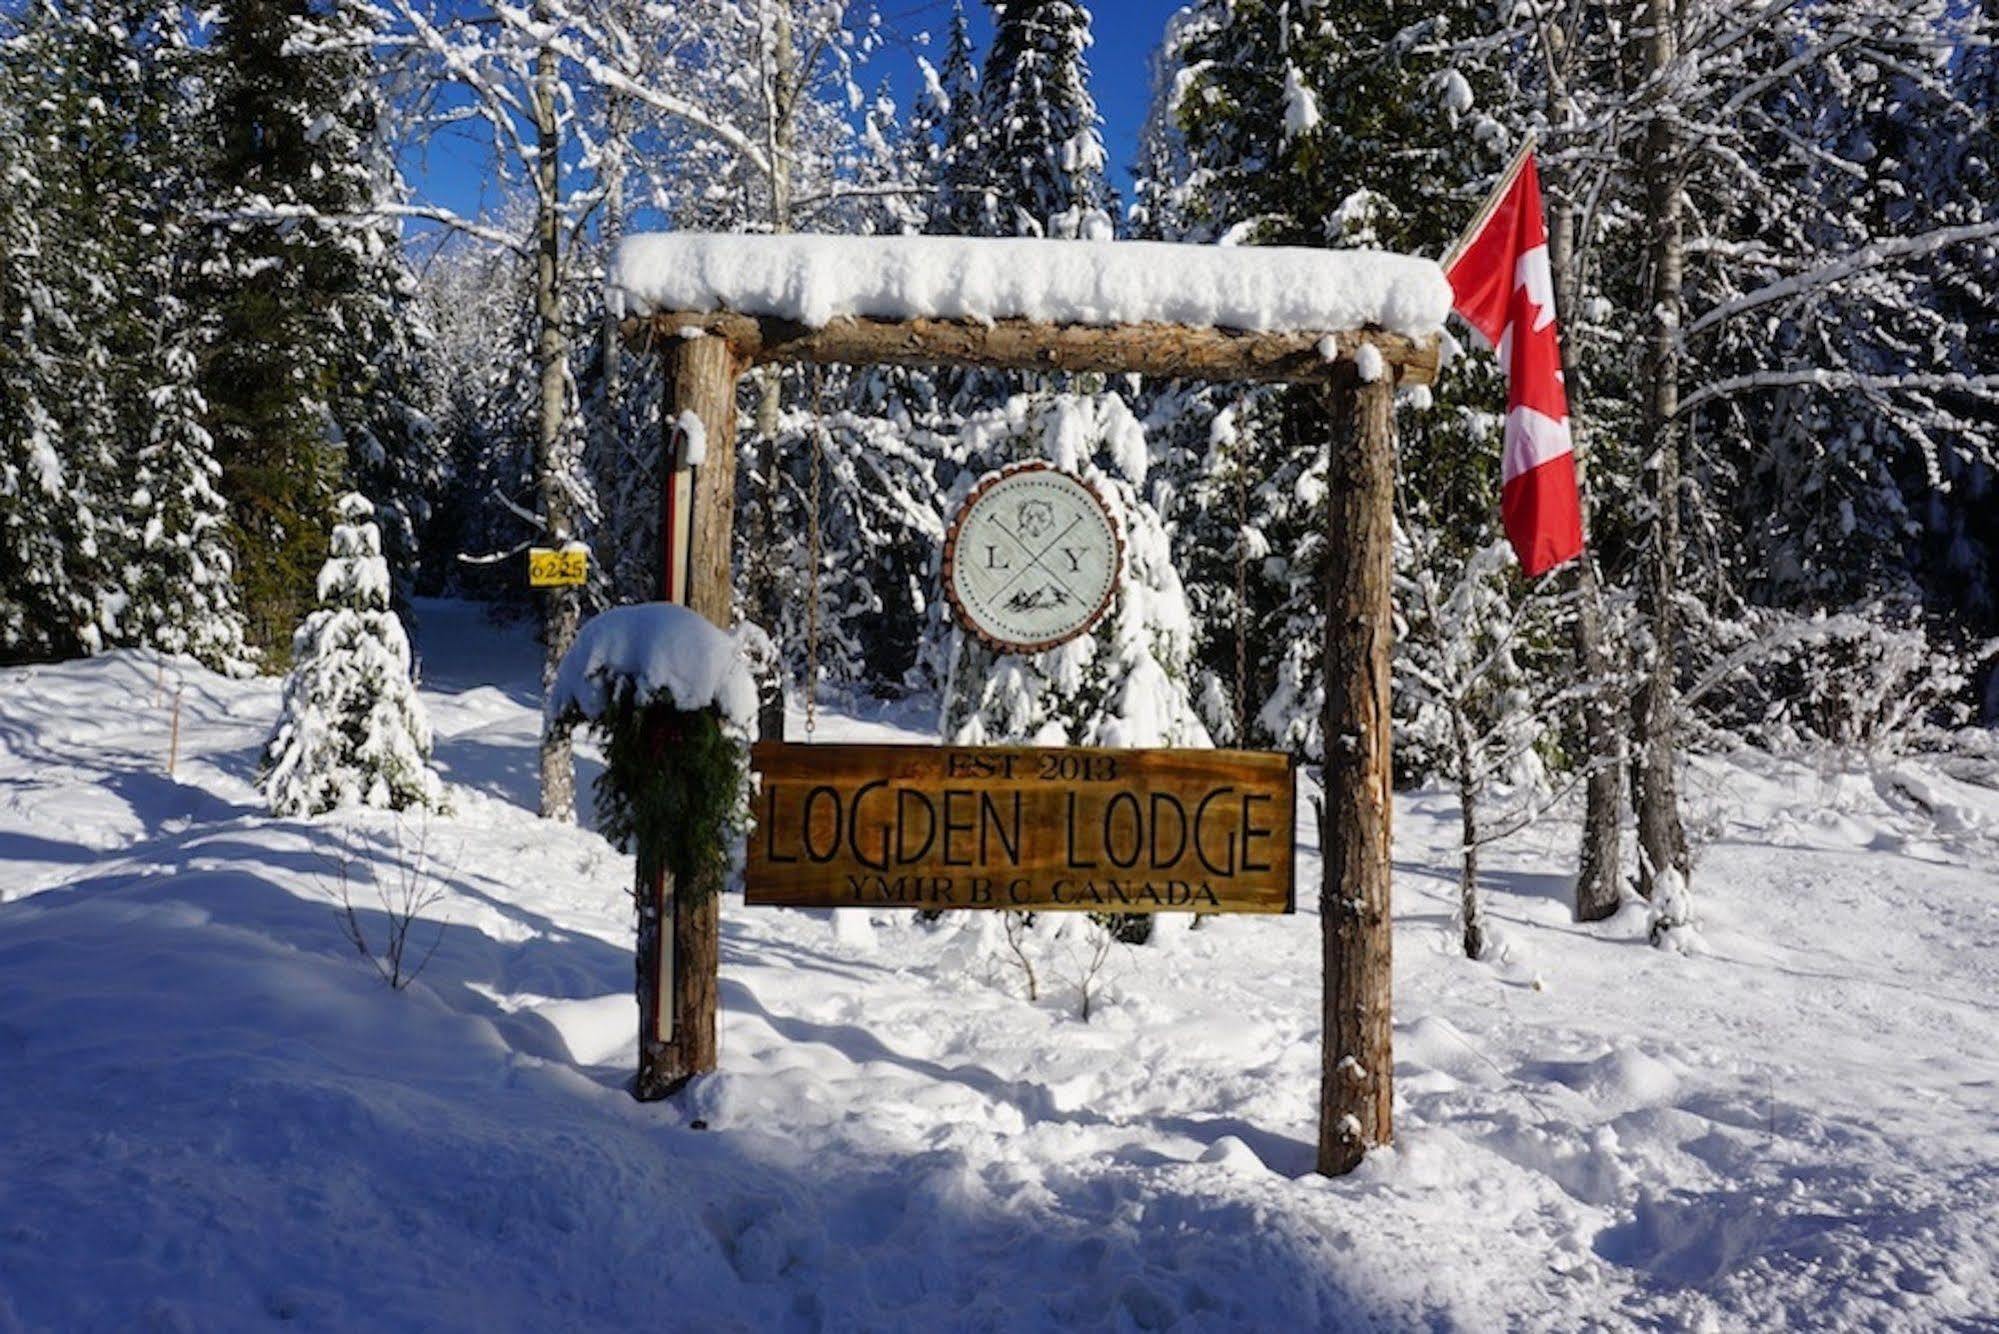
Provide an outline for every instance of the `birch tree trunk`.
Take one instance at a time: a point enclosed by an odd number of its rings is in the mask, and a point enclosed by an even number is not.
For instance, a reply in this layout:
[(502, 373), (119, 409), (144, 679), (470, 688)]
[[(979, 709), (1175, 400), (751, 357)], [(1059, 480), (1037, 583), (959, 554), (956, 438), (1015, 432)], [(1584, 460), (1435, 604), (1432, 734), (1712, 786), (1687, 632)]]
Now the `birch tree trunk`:
[[(594, 425), (595, 454), (599, 468), (608, 470), (618, 490), (617, 561), (621, 567), (627, 557), (624, 549), (631, 535), (627, 527), (640, 481), (646, 471), (643, 459), (624, 438), (624, 354), (619, 319), (607, 305), (601, 315), (599, 332), (600, 388), (599, 412)], [(615, 256), (624, 229), (626, 210), (624, 186), (626, 155), (629, 150), (631, 103), (621, 92), (607, 89), (603, 94), (605, 137), (600, 173), (605, 187), (600, 239), (607, 259)], [(634, 592), (622, 579), (614, 579), (611, 595), (615, 601)], [(623, 569), (606, 569), (606, 574), (619, 575)]]
[[(757, 372), (758, 402), (755, 420), (759, 438), (752, 510), (748, 526), (753, 538), (750, 560), (750, 600), (755, 620), (769, 635), (777, 650), (773, 680), (760, 684), (759, 736), (773, 741), (784, 738), (785, 703), (780, 596), (771, 550), (775, 547), (778, 486), (776, 440), (780, 422), (782, 386), (781, 367), (772, 364)], [(796, 88), (803, 81), (796, 71), (790, 0), (773, 0), (772, 33), (762, 83), (765, 95), (766, 147), (770, 163), (770, 226), (773, 234), (792, 231), (793, 156), (795, 147)]]
[(1486, 926), (1479, 886), (1479, 835), (1478, 802), (1482, 785), (1470, 724), (1461, 698), (1453, 697), (1449, 704), (1454, 742), (1457, 751), (1458, 787), (1461, 816), (1460, 912), (1463, 948), (1467, 957), (1475, 960), (1484, 957), (1487, 941)]
[(1643, 141), (1642, 162), (1646, 196), (1646, 224), (1651, 231), (1646, 371), (1649, 386), (1641, 426), (1646, 486), (1654, 507), (1640, 600), (1650, 639), (1634, 705), (1640, 751), (1636, 768), (1640, 892), (1654, 899), (1664, 877), (1675, 876), (1672, 911), (1677, 918), (1664, 927), (1684, 925), (1684, 890), (1689, 862), (1677, 787), (1676, 584), (1680, 553), (1680, 442), (1676, 416), (1679, 407), (1680, 333), (1684, 263), (1683, 205), (1677, 113), (1666, 83), (1677, 49), (1676, 16), (1672, 0), (1646, 0), (1643, 52), (1652, 115)]
[[(1578, 612), (1574, 632), (1574, 649), (1579, 673), (1591, 688), (1582, 705), (1588, 768), (1585, 791), (1585, 812), (1572, 910), (1577, 921), (1599, 921), (1615, 914), (1621, 899), (1624, 780), (1628, 759), (1617, 656), (1609, 645), (1600, 580), (1593, 553), (1586, 550), (1577, 568)], [(1586, 490), (1583, 509), (1588, 513)]]
[[(566, 375), (567, 350), (560, 309), (560, 259), (559, 133), (556, 99), (558, 56), (545, 44), (537, 54), (532, 104), (538, 150), (534, 168), (536, 203), (536, 271), (535, 304), (538, 333), (539, 412), (535, 456), (537, 498), (545, 540), (557, 547), (574, 537), (571, 498), (567, 488)], [(539, 749), (540, 813), (545, 818), (573, 822), (575, 814), (574, 770), (569, 727), (545, 720)], [(545, 652), (543, 678), (544, 694), (553, 687), (556, 670), (575, 637), (580, 621), (579, 589), (554, 586), (541, 592), (541, 618)]]

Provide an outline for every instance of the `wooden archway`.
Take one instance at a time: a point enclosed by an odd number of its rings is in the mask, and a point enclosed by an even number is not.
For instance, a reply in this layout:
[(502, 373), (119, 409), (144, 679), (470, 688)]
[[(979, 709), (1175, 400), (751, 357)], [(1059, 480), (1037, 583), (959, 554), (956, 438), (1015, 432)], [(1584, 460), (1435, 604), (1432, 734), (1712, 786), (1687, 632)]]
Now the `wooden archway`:
[[(1032, 321), (836, 318), (821, 326), (728, 312), (654, 313), (624, 322), (627, 339), (662, 358), (668, 482), (662, 489), (662, 599), (686, 604), (725, 629), (732, 618), (737, 381), (750, 367), (775, 363), (844, 363), (1139, 374), (1230, 382), (1282, 382), (1323, 386), (1333, 412), (1327, 513), (1325, 765), (1320, 908), (1325, 976), (1318, 1168), (1344, 1174), (1392, 1136), (1390, 859), (1391, 855), (1390, 659), (1394, 391), (1435, 380), (1438, 342), (1371, 329), (1252, 332), (1158, 324), (1060, 325)], [(717, 896), (676, 907), (670, 882), (641, 886), (639, 917), (640, 1098), (664, 1097), (694, 1075), (715, 1069), (719, 931)], [(705, 449), (699, 469), (684, 467), (688, 414), (700, 424)]]

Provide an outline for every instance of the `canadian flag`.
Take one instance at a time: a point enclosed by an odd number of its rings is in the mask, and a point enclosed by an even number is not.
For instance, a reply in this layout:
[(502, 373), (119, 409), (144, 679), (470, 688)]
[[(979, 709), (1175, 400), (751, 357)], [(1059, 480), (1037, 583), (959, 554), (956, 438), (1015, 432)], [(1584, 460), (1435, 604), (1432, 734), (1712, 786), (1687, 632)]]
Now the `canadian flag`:
[(1583, 546), (1582, 519), (1562, 369), (1542, 197), (1531, 144), (1513, 163), (1478, 220), (1443, 266), (1454, 293), (1454, 309), (1495, 348), (1508, 376), (1508, 408), (1504, 430), (1502, 506), (1503, 526), (1527, 576), (1537, 576), (1580, 554)]

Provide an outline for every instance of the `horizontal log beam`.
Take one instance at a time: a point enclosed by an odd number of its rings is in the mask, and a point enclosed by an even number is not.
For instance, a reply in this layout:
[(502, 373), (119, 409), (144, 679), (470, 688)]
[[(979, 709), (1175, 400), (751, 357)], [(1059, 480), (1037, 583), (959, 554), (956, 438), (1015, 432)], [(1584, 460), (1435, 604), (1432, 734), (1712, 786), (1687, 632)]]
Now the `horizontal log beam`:
[(1215, 381), (1322, 383), (1353, 379), (1358, 349), (1369, 344), (1379, 352), (1390, 379), (1401, 385), (1432, 384), (1438, 368), (1438, 341), (1373, 330), (1323, 332), (1254, 332), (1160, 324), (1089, 326), (1006, 319), (990, 323), (935, 319), (883, 320), (841, 316), (818, 328), (783, 319), (714, 312), (662, 314), (626, 319), (623, 332), (633, 347), (659, 349), (669, 340), (700, 335), (726, 338), (742, 362), (973, 367), (1010, 370), (1121, 373)]

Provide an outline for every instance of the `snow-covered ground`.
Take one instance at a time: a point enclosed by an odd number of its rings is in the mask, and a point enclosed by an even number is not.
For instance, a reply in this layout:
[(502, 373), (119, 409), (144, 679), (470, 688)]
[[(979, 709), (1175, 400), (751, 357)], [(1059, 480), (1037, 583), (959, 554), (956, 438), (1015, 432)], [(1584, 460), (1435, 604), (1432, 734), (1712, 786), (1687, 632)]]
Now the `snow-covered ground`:
[[(1999, 793), (1926, 766), (1837, 775), (1760, 759), (1699, 765), (1689, 783), (1706, 842), (1696, 879), (1702, 948), (1687, 956), (1648, 948), (1638, 914), (1580, 928), (1563, 903), (1574, 831), (1552, 821), (1496, 850), (1489, 879), (1507, 959), (1475, 965), (1452, 950), (1451, 802), (1422, 792), (1398, 804), (1396, 971), (1399, 1143), (1346, 1181), (1311, 1176), (1319, 935), (1315, 917), (1220, 919), (1117, 956), (1094, 1017), (1078, 1018), (1071, 940), (1039, 938), (1043, 998), (1032, 1003), (993, 949), (990, 917), (852, 919), (724, 904), (722, 1068), (675, 1103), (639, 1106), (622, 1091), (632, 1049), (629, 863), (591, 833), (535, 820), (533, 648), (454, 604), (426, 604), (420, 632), (429, 704), (456, 813), (400, 836), (406, 856), (421, 842), (444, 889), (434, 957), (414, 987), (391, 993), (345, 940), (331, 899), (343, 854), (381, 869), (398, 844), (392, 822), (271, 820), (250, 787), (257, 748), (278, 707), (275, 682), (231, 682), (186, 668), (178, 768), (164, 773), (175, 676), (132, 654), (0, 673), (0, 1330), (173, 1329), (669, 1329), (1994, 1328), (1999, 1308)], [(822, 719), (825, 738), (919, 738), (921, 710), (875, 706)]]

